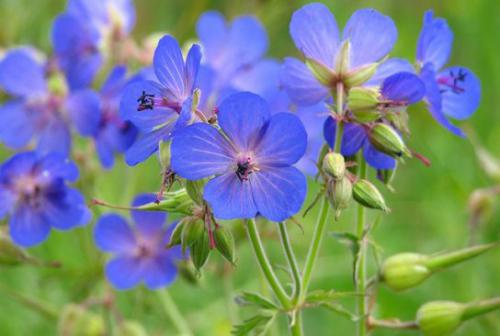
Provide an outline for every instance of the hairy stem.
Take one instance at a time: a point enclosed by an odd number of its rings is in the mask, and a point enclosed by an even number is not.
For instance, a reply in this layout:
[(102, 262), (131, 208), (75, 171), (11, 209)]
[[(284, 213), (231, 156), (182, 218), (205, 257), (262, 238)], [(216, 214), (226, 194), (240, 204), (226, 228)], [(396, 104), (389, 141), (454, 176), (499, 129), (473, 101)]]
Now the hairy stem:
[[(357, 327), (357, 336), (364, 336), (367, 334), (366, 311), (366, 299), (364, 294), (366, 290), (366, 240), (364, 236), (365, 222), (365, 207), (358, 203), (358, 209), (356, 233), (360, 244), (357, 261), (355, 267), (355, 273), (356, 291), (360, 294), (357, 300), (357, 304), (356, 306), (359, 319)], [(359, 170), (358, 178), (362, 179), (366, 178), (366, 163), (363, 157), (360, 155)]]
[(287, 310), (291, 308), (291, 302), (287, 294), (280, 283), (272, 268), (265, 251), (257, 229), (256, 224), (254, 218), (247, 221), (246, 229), (248, 238), (249, 239), (258, 263), (263, 274), (267, 282), (273, 291), (276, 297), (281, 304), (284, 309)]
[(165, 312), (168, 317), (171, 321), (177, 330), (180, 335), (184, 336), (188, 336), (193, 335), (187, 322), (181, 313), (178, 309), (175, 303), (170, 295), (167, 290), (159, 290), (158, 293)]

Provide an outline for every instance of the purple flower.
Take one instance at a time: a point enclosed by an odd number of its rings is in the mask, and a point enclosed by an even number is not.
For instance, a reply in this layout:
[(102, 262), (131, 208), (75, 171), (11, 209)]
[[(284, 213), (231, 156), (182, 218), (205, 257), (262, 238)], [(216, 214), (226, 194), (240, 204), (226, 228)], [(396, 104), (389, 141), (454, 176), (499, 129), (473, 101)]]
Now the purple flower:
[(55, 70), (50, 68), (50, 62), (46, 63), (40, 60), (32, 49), (24, 48), (10, 50), (0, 62), (0, 86), (14, 98), (0, 107), (0, 140), (10, 147), (17, 149), (27, 146), (32, 138), (37, 138), (38, 142), (37, 150), (42, 153), (58, 152), (66, 156), (70, 153), (71, 139), (70, 123), (73, 122), (82, 135), (87, 136), (92, 135), (98, 127), (99, 116), (94, 114), (93, 106), (98, 103), (98, 98), (87, 91), (82, 93), (83, 99), (76, 99), (73, 94), (67, 92), (65, 79)]
[(24, 152), (13, 156), (0, 166), (0, 217), (9, 216), (9, 231), (13, 241), (19, 245), (28, 247), (38, 244), (47, 239), (51, 229), (68, 230), (76, 226), (85, 224), (90, 218), (90, 213), (85, 204), (83, 196), (76, 190), (68, 187), (66, 182), (74, 182), (78, 176), (78, 169), (73, 163), (56, 154), (41, 156), (33, 152)]
[(268, 104), (260, 97), (251, 93), (237, 93), (227, 98), (219, 107), (218, 121), (224, 135), (212, 126), (202, 123), (196, 123), (179, 131), (173, 139), (171, 148), (172, 154), (172, 169), (180, 176), (190, 180), (196, 180), (214, 176), (205, 187), (204, 198), (212, 208), (216, 217), (221, 219), (252, 218), (259, 214), (273, 221), (281, 221), (295, 214), (300, 208), (304, 200), (306, 191), (306, 180), (303, 174), (293, 166), (304, 154), (307, 142), (307, 137), (304, 127), (298, 118), (290, 113), (279, 113), (271, 116)]
[[(182, 259), (180, 245), (169, 249), (165, 247), (176, 224), (166, 226), (167, 214), (163, 212), (131, 211), (134, 226), (129, 225), (123, 217), (115, 214), (108, 214), (101, 217), (96, 225), (94, 233), (95, 243), (100, 250), (114, 254), (114, 257), (106, 264), (106, 276), (113, 286), (120, 290), (130, 289), (142, 282), (150, 289), (156, 289), (170, 285), (175, 279), (177, 275), (177, 268), (175, 262)], [(156, 200), (155, 195), (140, 195), (133, 201), (133, 206), (142, 205)]]
[(155, 52), (153, 63), (155, 72), (159, 82), (147, 80), (132, 83), (125, 88), (120, 106), (120, 113), (125, 120), (129, 120), (139, 129), (141, 133), (137, 140), (126, 152), (126, 162), (130, 165), (134, 165), (145, 160), (159, 149), (159, 142), (169, 140), (175, 131), (187, 125), (192, 120), (192, 108), (193, 94), (196, 87), (197, 75), (201, 57), (200, 47), (196, 44), (191, 47), (185, 61), (178, 43), (173, 37), (166, 35), (161, 39)]
[[(339, 56), (340, 47), (344, 41), (349, 41), (351, 46), (349, 62), (349, 72), (354, 72), (365, 66), (378, 62), (390, 52), (397, 38), (397, 30), (392, 20), (373, 9), (364, 9), (356, 11), (348, 21), (341, 37), (334, 16), (324, 4), (314, 3), (305, 6), (295, 12), (290, 23), (290, 33), (297, 48), (303, 53), (306, 58), (313, 60), (334, 73), (336, 62)], [(330, 87), (319, 82), (305, 64), (296, 58), (286, 58), (284, 64), (281, 79), (282, 84), (293, 101), (299, 105), (311, 105), (324, 100), (330, 96)]]
[(463, 120), (469, 118), (478, 108), (480, 101), (481, 89), (479, 79), (467, 68), (455, 66), (443, 69), (449, 58), (453, 40), (453, 34), (445, 20), (441, 18), (433, 18), (433, 11), (427, 11), (424, 16), (423, 27), (419, 37), (417, 48), (417, 60), (421, 69), (420, 75), (426, 86), (426, 101), (433, 117), (443, 126), (456, 135), (464, 136), (462, 130), (451, 123), (448, 118)]

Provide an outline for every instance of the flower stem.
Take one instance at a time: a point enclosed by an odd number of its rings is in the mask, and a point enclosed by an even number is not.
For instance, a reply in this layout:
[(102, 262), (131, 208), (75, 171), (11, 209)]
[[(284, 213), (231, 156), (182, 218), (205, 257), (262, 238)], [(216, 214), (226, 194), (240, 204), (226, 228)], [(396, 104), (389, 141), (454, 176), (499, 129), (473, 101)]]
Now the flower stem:
[[(357, 328), (357, 336), (365, 336), (367, 332), (366, 315), (366, 300), (364, 295), (366, 288), (366, 243), (364, 235), (365, 223), (365, 207), (358, 203), (358, 210), (356, 234), (360, 244), (357, 262), (355, 266), (355, 272), (356, 292), (360, 293), (360, 294), (357, 300), (357, 313), (359, 317)], [(359, 172), (358, 176), (362, 179), (366, 178), (366, 163), (363, 157), (360, 156)]]
[(187, 322), (184, 318), (182, 314), (181, 314), (172, 298), (166, 289), (158, 291), (160, 299), (166, 314), (174, 325), (180, 335), (184, 336), (188, 336), (193, 335)]
[(314, 229), (312, 241), (309, 249), (304, 268), (302, 282), (302, 299), (305, 297), (311, 277), (311, 275), (317, 259), (319, 250), (324, 234), (326, 228), (326, 224), (328, 216), (329, 206), (327, 199), (323, 198), (319, 216)]
[(292, 336), (301, 336), (303, 335), (302, 316), (301, 312), (299, 309), (296, 313), (295, 318), (293, 325), (290, 325), (290, 331)]
[(500, 308), (500, 296), (495, 298), (489, 299), (469, 304), (468, 305), (462, 318), (462, 320), (467, 320), (480, 315), (485, 314)]
[(283, 288), (274, 272), (265, 252), (264, 248), (257, 229), (256, 224), (254, 218), (247, 221), (246, 229), (248, 238), (250, 242), (259, 265), (264, 276), (283, 308), (287, 310), (291, 308), (291, 303), (289, 298), (287, 294)]

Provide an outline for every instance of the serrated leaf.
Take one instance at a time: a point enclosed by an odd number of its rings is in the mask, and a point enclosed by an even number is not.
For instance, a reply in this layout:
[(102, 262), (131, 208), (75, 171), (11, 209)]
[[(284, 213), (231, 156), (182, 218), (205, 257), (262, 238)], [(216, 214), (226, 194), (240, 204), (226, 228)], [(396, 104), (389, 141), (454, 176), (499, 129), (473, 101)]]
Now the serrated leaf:
[(236, 303), (240, 305), (245, 306), (254, 305), (264, 309), (278, 310), (279, 308), (270, 300), (264, 297), (257, 293), (249, 292), (242, 292), (240, 296), (239, 294), (235, 299)]
[(274, 315), (268, 314), (258, 314), (246, 320), (242, 323), (233, 327), (232, 334), (236, 336), (245, 336), (251, 333), (254, 335), (263, 335), (267, 329), (271, 324), (274, 318)]

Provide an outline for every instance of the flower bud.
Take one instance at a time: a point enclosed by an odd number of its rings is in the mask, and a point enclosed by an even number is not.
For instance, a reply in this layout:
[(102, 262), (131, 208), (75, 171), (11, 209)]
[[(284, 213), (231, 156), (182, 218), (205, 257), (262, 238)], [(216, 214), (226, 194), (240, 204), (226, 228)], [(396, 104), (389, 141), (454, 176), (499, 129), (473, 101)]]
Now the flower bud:
[(193, 201), (187, 193), (186, 189), (183, 188), (178, 190), (165, 193), (164, 195), (164, 199), (157, 202), (153, 202), (142, 205), (135, 208), (135, 209), (140, 210), (159, 211), (163, 211), (183, 214), (191, 216), (194, 204)]
[(185, 186), (187, 192), (190, 197), (196, 204), (201, 205), (203, 204), (203, 194), (204, 186), (206, 182), (206, 180), (202, 179), (200, 180), (193, 181), (191, 180), (187, 180)]
[(221, 253), (224, 258), (231, 263), (234, 263), (234, 259), (235, 247), (234, 238), (231, 231), (221, 226), (220, 226), (214, 230), (214, 238), (217, 250)]
[(333, 181), (335, 180), (329, 181), (327, 191), (327, 196), (332, 206), (335, 211), (335, 218), (338, 219), (342, 210), (348, 207), (352, 197), (352, 185), (349, 179), (345, 176), (339, 180)]
[(371, 88), (361, 87), (353, 87), (349, 92), (347, 100), (347, 104), (349, 109), (353, 114), (357, 121), (362, 122), (371, 122), (376, 120), (381, 117), (381, 113), (377, 109), (379, 93), (377, 90)]
[(326, 86), (330, 86), (334, 80), (336, 76), (334, 72), (325, 65), (313, 59), (307, 58), (306, 57), (305, 63), (308, 68), (317, 80), (322, 84)]
[(402, 253), (389, 257), (383, 264), (381, 270), (381, 277), (388, 287), (394, 290), (399, 291), (415, 287), (429, 277), (433, 273), (422, 263), (427, 259), (425, 255), (413, 253)]
[(170, 248), (174, 246), (178, 245), (182, 243), (182, 234), (184, 227), (185, 222), (186, 224), (187, 218), (185, 218), (178, 222), (171, 234), (169, 241), (166, 248)]
[(204, 223), (199, 219), (195, 219), (190, 221), (186, 221), (183, 225), (182, 236), (181, 240), (182, 244), (182, 248), (183, 252), (198, 240), (203, 238), (204, 233), (205, 229)]
[(402, 140), (399, 134), (391, 127), (382, 123), (378, 123), (370, 129), (369, 136), (370, 143), (376, 148), (382, 152), (395, 157), (401, 157), (403, 154), (408, 157), (412, 157), (410, 152)]
[(468, 208), (471, 215), (472, 220), (478, 223), (483, 222), (490, 218), (494, 210), (495, 199), (500, 192), (500, 186), (490, 188), (484, 188), (475, 190), (469, 197), (468, 204)]
[(364, 179), (360, 179), (354, 184), (353, 189), (353, 196), (356, 201), (362, 205), (369, 208), (381, 210), (385, 212), (389, 212), (390, 210), (386, 205), (384, 199), (382, 195), (376, 187), (369, 181)]
[(73, 304), (69, 304), (63, 309), (58, 324), (58, 334), (62, 335), (75, 336), (83, 335), (96, 336), (106, 335), (106, 329), (104, 320), (102, 316), (91, 312), (81, 306)]
[(2, 233), (0, 233), (0, 264), (2, 265), (15, 266), (20, 264), (29, 260), (28, 254), (22, 249), (16, 245), (6, 236)]
[(192, 260), (193, 264), (198, 271), (203, 267), (207, 260), (209, 256), (210, 250), (209, 237), (206, 231), (204, 231), (202, 237), (195, 241), (191, 246), (190, 253)]
[(357, 68), (344, 75), (343, 74), (343, 79), (344, 83), (347, 87), (351, 87), (359, 86), (363, 84), (371, 78), (375, 73), (380, 63), (370, 63), (365, 65), (364, 65)]
[(450, 335), (453, 331), (459, 327), (462, 321), (462, 316), (465, 310), (466, 306), (460, 303), (448, 301), (436, 301), (427, 303), (420, 307), (417, 313), (417, 324), (425, 336), (443, 336)]
[(135, 321), (125, 321), (121, 323), (120, 324), (113, 334), (113, 335), (118, 336), (147, 336), (148, 334), (144, 328), (141, 324)]
[(340, 154), (335, 152), (328, 152), (323, 159), (323, 168), (324, 172), (334, 179), (336, 180), (340, 179), (344, 176), (345, 170), (345, 161), (344, 157)]

